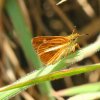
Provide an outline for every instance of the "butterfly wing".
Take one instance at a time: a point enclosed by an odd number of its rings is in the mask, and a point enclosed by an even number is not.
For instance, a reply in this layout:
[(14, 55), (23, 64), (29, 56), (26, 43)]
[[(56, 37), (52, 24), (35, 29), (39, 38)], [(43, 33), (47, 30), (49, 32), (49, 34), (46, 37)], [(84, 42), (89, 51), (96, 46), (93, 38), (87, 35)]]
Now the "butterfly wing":
[(41, 59), (44, 63), (45, 64), (50, 64), (54, 62), (54, 61), (60, 57), (65, 50), (66, 49), (62, 49), (65, 47), (57, 49), (56, 50), (52, 50), (48, 52), (44, 52), (47, 50), (54, 47), (54, 49), (57, 45), (58, 46), (62, 45), (68, 42), (68, 39), (66, 37), (58, 36), (48, 36), (50, 37), (46, 36), (41, 36), (33, 38), (32, 43), (36, 50)]

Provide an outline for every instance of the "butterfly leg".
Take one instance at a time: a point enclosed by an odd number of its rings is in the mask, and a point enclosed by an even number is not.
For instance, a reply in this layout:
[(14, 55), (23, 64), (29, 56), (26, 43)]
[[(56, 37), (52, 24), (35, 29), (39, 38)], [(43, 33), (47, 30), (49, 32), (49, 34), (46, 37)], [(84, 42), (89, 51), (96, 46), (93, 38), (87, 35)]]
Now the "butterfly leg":
[(80, 48), (80, 47), (78, 43), (77, 42), (75, 48), (76, 46), (79, 50)]
[(80, 49), (80, 47), (78, 43), (76, 43), (73, 47), (72, 52), (74, 52), (76, 48)]

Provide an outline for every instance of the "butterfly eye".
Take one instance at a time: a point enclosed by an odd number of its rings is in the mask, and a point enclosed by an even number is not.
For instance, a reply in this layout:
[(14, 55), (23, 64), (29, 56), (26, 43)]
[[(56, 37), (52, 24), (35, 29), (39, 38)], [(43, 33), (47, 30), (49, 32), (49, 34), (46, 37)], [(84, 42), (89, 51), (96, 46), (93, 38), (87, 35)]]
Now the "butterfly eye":
[(77, 39), (74, 39), (76, 38), (72, 39), (74, 41)]
[(75, 41), (76, 39), (77, 38), (72, 38), (71, 41)]

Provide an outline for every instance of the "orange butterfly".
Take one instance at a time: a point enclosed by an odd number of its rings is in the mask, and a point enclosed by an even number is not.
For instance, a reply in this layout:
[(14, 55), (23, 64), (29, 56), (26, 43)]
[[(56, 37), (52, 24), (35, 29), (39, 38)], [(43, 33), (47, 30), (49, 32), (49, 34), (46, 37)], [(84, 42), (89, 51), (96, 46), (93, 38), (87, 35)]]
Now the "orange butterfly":
[(77, 39), (80, 35), (77, 33), (75, 33), (68, 36), (42, 36), (34, 37), (32, 40), (32, 44), (40, 58), (45, 65), (49, 65), (54, 63), (60, 59), (60, 58), (68, 55), (69, 53), (74, 52), (76, 47), (80, 47), (79, 46), (77, 42)]

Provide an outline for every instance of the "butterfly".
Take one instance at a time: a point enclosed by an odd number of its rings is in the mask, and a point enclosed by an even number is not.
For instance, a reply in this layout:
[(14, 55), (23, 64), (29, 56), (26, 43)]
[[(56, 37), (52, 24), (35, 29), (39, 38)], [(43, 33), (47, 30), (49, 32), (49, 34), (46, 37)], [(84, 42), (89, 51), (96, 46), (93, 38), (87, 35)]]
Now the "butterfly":
[(75, 51), (76, 47), (80, 48), (79, 47), (79, 46), (77, 42), (77, 40), (80, 35), (77, 33), (73, 33), (75, 34), (72, 34), (68, 36), (38, 36), (33, 38), (32, 40), (32, 44), (41, 60), (45, 65), (48, 65), (53, 64), (63, 57), (64, 57), (71, 53)]

